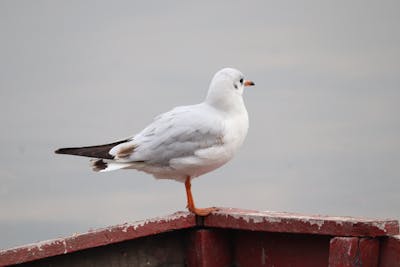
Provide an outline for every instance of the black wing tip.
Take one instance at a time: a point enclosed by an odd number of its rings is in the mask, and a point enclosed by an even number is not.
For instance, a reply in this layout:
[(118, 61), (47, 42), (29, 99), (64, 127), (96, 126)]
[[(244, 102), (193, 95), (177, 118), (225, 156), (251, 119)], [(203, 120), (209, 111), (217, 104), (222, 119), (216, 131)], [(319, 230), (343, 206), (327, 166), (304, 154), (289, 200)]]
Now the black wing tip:
[(92, 146), (80, 147), (76, 147), (60, 148), (54, 151), (55, 154), (64, 154), (80, 156), (95, 158), (111, 159), (115, 159), (113, 155), (109, 154), (110, 149), (115, 146), (120, 144), (123, 143), (130, 141), (130, 139), (126, 139), (124, 140), (123, 140), (112, 143), (101, 145)]
[(53, 152), (56, 154), (64, 154), (65, 152), (65, 148), (60, 148), (58, 149), (57, 149)]
[(84, 149), (85, 148), (75, 147), (70, 147), (68, 148), (60, 148), (54, 151), (55, 154), (63, 154), (67, 155), (82, 156), (91, 157), (95, 157), (97, 156), (86, 155), (88, 154), (82, 153), (82, 149)]
[(102, 159), (97, 159), (99, 160), (94, 160), (90, 163), (92, 163), (92, 167), (93, 171), (94, 171), (98, 172), (103, 170), (107, 168), (108, 164)]
[(108, 153), (109, 151), (112, 147), (109, 145), (105, 145), (103, 146), (81, 147), (61, 148), (54, 151), (55, 154), (61, 154), (79, 156), (94, 158), (111, 159), (115, 157)]
[(77, 148), (60, 148), (54, 151), (55, 154), (66, 154), (75, 155), (77, 154), (73, 152), (75, 152)]

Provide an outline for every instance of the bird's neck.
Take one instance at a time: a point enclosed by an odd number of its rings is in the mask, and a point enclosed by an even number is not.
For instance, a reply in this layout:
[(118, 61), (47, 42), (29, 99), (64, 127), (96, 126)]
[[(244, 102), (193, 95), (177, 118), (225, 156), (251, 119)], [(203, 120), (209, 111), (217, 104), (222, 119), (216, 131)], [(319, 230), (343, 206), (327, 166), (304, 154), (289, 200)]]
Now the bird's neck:
[(221, 82), (216, 84), (212, 83), (206, 97), (205, 102), (209, 105), (219, 110), (230, 113), (243, 112), (243, 110), (246, 110), (243, 99), (241, 93), (231, 90), (228, 86)]
[(206, 103), (216, 109), (224, 112), (230, 114), (240, 114), (245, 113), (247, 112), (244, 103), (243, 98), (239, 96), (226, 99), (228, 98), (222, 98), (224, 97), (218, 98), (214, 97), (210, 98), (206, 98), (205, 103)]

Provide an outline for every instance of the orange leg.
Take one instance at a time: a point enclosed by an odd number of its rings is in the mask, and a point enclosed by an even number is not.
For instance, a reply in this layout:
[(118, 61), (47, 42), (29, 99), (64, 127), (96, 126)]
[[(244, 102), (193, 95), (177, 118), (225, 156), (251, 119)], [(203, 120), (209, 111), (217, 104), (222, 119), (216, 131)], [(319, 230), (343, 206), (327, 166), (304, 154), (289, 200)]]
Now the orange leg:
[(217, 211), (217, 208), (196, 208), (195, 206), (193, 197), (191, 191), (191, 178), (192, 177), (188, 176), (185, 181), (185, 185), (187, 197), (187, 207), (189, 211), (199, 216), (206, 216), (210, 214), (211, 212), (216, 211)]

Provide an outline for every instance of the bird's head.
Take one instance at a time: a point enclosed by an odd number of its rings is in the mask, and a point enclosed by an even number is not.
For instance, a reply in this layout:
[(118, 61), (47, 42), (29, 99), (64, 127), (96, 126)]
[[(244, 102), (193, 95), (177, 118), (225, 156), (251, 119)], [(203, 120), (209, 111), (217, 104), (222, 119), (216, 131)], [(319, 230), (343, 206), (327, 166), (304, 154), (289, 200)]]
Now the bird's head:
[(254, 82), (245, 79), (243, 74), (239, 70), (232, 68), (224, 68), (217, 72), (214, 76), (211, 82), (207, 96), (206, 102), (216, 107), (225, 109), (229, 108), (237, 102), (237, 101), (242, 102), (242, 95), (245, 87), (250, 86), (255, 86)]

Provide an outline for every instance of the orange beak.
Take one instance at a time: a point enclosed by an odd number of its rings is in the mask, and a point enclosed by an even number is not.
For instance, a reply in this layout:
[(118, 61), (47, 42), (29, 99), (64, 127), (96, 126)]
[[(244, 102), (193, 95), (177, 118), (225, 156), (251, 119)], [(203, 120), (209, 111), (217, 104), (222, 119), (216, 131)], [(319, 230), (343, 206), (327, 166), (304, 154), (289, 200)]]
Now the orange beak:
[(249, 80), (245, 80), (244, 83), (245, 88), (247, 86), (253, 86), (256, 84), (254, 82)]

